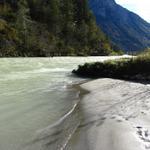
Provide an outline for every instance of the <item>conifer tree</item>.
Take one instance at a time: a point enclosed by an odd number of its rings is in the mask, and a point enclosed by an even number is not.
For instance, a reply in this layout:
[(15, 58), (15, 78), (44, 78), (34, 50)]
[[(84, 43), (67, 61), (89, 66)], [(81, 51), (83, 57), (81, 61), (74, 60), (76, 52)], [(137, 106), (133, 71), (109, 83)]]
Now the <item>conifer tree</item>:
[(51, 0), (49, 1), (48, 1), (46, 5), (48, 5), (44, 8), (47, 10), (45, 15), (47, 16), (46, 21), (47, 21), (49, 25), (49, 29), (53, 32), (55, 33), (53, 34), (57, 34), (59, 31), (58, 32), (59, 22), (59, 12), (60, 14), (59, 5), (59, 0)]
[(28, 31), (28, 27), (27, 23), (30, 21), (29, 18), (29, 9), (28, 4), (26, 0), (20, 0), (18, 3), (18, 9), (16, 22), (16, 26), (18, 30), (18, 33), (20, 37), (22, 40), (24, 47), (27, 47), (27, 41)]
[(62, 25), (63, 27), (62, 28), (63, 36), (66, 37), (65, 44), (68, 45), (71, 38), (73, 38), (74, 30), (75, 32), (75, 28), (76, 24), (75, 26), (74, 15), (74, 8), (72, 0), (63, 0), (63, 4), (64, 2), (62, 11), (63, 17), (62, 16), (63, 21), (62, 19), (63, 25)]

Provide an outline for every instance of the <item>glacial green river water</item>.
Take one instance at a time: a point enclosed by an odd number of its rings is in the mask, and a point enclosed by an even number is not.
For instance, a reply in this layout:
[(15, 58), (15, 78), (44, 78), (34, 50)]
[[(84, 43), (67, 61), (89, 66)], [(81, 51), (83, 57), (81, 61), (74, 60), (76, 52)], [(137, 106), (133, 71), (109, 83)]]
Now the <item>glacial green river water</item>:
[(86, 62), (90, 62), (103, 60), (108, 58), (102, 57), (61, 57), (57, 58), (4, 58), (0, 59), (0, 150), (63, 150), (70, 136), (75, 130), (79, 124), (78, 118), (78, 114), (71, 115), (74, 111), (78, 102), (78, 91), (70, 87), (73, 84), (75, 84), (85, 80), (74, 76), (71, 73), (72, 69), (77, 67), (77, 65)]

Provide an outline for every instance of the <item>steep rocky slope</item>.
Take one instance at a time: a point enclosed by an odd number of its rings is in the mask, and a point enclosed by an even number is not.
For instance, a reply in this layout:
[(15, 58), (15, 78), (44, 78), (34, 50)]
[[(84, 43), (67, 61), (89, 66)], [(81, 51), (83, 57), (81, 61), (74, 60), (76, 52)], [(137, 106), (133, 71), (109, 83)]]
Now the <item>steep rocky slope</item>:
[(145, 21), (137, 15), (135, 13), (131, 12), (117, 4), (114, 0), (89, 0), (89, 4), (96, 18), (97, 22), (97, 23), (108, 36), (109, 36), (113, 43), (117, 44), (117, 45), (123, 49), (128, 51), (135, 50), (141, 50), (146, 48), (150, 46), (150, 25), (149, 23)]

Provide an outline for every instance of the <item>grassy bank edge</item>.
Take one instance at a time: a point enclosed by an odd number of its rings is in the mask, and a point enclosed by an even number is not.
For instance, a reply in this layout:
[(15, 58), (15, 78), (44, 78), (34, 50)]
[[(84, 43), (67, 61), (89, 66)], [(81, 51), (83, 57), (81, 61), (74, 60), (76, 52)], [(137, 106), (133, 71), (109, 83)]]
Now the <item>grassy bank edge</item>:
[(150, 51), (149, 53), (145, 53), (138, 56), (137, 57), (127, 58), (118, 59), (114, 60), (110, 60), (102, 62), (88, 63), (83, 64), (85, 65), (80, 65), (79, 64), (78, 69), (71, 71), (78, 76), (82, 77), (95, 78), (113, 78), (117, 79), (136, 80), (141, 80), (150, 81)]

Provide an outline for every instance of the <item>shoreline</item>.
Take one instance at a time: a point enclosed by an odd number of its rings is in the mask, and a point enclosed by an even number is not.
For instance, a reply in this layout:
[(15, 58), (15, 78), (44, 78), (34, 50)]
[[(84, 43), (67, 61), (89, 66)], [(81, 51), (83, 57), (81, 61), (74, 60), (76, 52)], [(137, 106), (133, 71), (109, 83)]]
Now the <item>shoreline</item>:
[[(149, 140), (150, 138), (149, 133), (150, 129), (150, 125), (148, 122), (148, 117), (150, 113), (147, 109), (147, 107), (150, 107), (148, 104), (148, 99), (150, 96), (148, 92), (150, 89), (150, 87), (141, 83), (137, 83), (129, 81), (120, 80), (105, 78), (94, 80), (78, 85), (78, 89), (82, 91), (82, 90), (87, 92), (82, 94), (81, 93), (80, 109), (82, 117), (81, 123), (80, 125), (70, 140), (66, 148), (66, 149), (79, 150), (79, 149), (86, 150), (131, 150), (141, 150), (150, 149), (150, 144)], [(143, 98), (145, 95), (145, 99)]]

